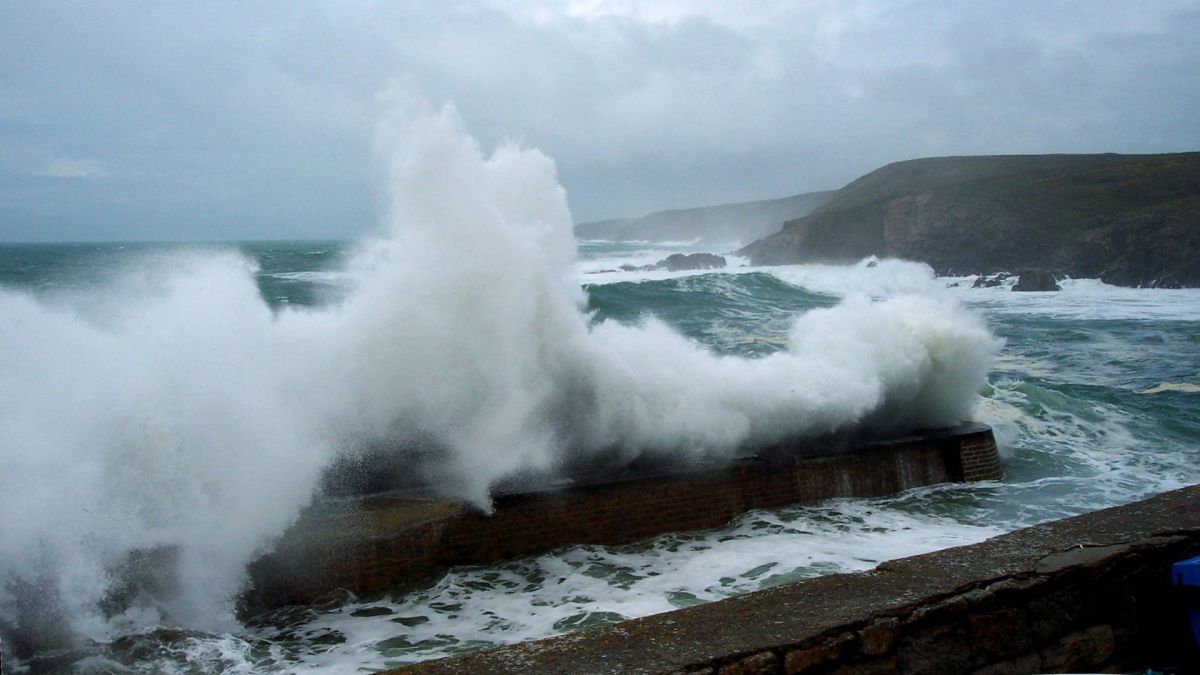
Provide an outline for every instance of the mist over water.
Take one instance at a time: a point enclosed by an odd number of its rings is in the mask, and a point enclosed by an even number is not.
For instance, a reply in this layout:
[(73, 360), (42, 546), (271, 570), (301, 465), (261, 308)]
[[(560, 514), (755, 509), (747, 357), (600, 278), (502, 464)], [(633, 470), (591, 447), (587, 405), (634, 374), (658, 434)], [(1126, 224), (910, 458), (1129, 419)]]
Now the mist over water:
[[(940, 427), (969, 417), (999, 344), (979, 318), (946, 292), (859, 294), (791, 317), (783, 347), (752, 358), (716, 352), (653, 316), (624, 322), (591, 315), (579, 279), (571, 217), (551, 160), (537, 151), (506, 143), (488, 155), (468, 134), (454, 109), (401, 101), (380, 128), (377, 147), (393, 196), (378, 238), (359, 243), (337, 274), (346, 291), (325, 305), (274, 308), (262, 298), (253, 261), (233, 250), (148, 251), (103, 282), (52, 294), (0, 288), (0, 615), (5, 634), (38, 645), (67, 635), (102, 641), (160, 624), (217, 632), (236, 629), (232, 603), (243, 586), (245, 565), (263, 552), (313, 498), (329, 463), (367, 448), (394, 447), (426, 472), (438, 490), (488, 508), (492, 486), (515, 476), (549, 477), (595, 461), (628, 461), (645, 454), (676, 461), (727, 456), (789, 436), (825, 433), (863, 423), (879, 427)], [(159, 552), (154, 582), (126, 583), (134, 552)]]

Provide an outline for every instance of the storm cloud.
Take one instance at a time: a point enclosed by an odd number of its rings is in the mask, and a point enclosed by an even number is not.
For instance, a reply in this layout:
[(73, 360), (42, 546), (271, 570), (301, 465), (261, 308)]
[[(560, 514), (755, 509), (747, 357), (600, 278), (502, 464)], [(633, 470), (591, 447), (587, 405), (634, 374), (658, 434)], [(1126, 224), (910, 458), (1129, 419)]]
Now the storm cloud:
[(838, 186), (889, 161), (949, 154), (1182, 151), (1200, 149), (1200, 3), (1196, 2), (668, 2), (642, 3), (611, 1), (494, 3), (469, 0), (455, 3), (269, 2), (82, 3), (17, 1), (0, 4), (0, 241), (350, 237), (372, 229), (383, 209), (370, 149), (382, 91), (398, 87), (417, 89), (433, 102), (452, 101), (485, 145), (515, 137), (554, 156), (577, 221), (676, 207), (780, 196)]

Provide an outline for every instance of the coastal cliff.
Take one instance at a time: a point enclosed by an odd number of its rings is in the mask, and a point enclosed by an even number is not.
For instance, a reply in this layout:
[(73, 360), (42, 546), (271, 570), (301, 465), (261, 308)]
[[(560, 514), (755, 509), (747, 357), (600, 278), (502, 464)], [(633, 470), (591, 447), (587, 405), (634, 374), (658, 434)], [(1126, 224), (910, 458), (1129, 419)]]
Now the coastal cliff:
[(810, 214), (787, 222), (782, 229), (740, 250), (755, 264), (784, 264), (802, 262), (849, 262), (873, 255), (925, 261), (940, 274), (986, 273), (1036, 267), (1075, 277), (1098, 278), (1119, 286), (1200, 287), (1200, 182), (1200, 152), (1156, 155), (1059, 155), (954, 157), (919, 159), (890, 164), (855, 180)]

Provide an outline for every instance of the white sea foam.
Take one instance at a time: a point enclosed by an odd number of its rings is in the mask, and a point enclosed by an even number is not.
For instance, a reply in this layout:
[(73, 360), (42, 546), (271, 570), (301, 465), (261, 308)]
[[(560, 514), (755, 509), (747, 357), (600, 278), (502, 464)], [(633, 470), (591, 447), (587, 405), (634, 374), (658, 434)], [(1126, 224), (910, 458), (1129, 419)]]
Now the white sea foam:
[(1179, 321), (1200, 321), (1200, 289), (1149, 289), (1112, 286), (1095, 279), (1069, 279), (1059, 280), (1062, 291), (1033, 293), (1013, 292), (1008, 285), (976, 289), (970, 287), (971, 276), (948, 281), (959, 285), (949, 289), (961, 299), (975, 306), (985, 307), (990, 313), (1041, 316), (1064, 319), (1101, 320)]
[[(100, 637), (106, 624), (95, 609), (110, 583), (109, 573), (131, 551), (175, 544), (185, 548), (179, 560), (177, 590), (160, 597), (161, 621), (210, 628), (232, 625), (227, 601), (240, 588), (244, 563), (295, 516), (296, 506), (307, 500), (326, 457), (309, 410), (297, 405), (289, 391), (306, 383), (292, 379), (295, 363), (287, 352), (291, 336), (275, 329), (269, 309), (262, 303), (247, 263), (234, 255), (186, 254), (171, 258), (171, 271), (139, 269), (133, 277), (157, 281), (127, 296), (118, 284), (107, 298), (84, 309), (47, 308), (20, 294), (0, 293), (0, 439), (0, 483), (5, 497), (0, 514), (0, 570), (8, 583), (16, 579), (48, 594), (36, 602), (59, 602), (77, 631)], [(13, 607), (12, 585), (5, 583), (5, 618), (21, 622)]]
[(927, 264), (895, 259), (880, 259), (870, 256), (853, 265), (810, 264), (760, 268), (784, 281), (813, 292), (840, 297), (857, 294), (863, 294), (875, 298), (906, 294), (940, 296), (944, 285), (937, 281), (931, 268)]
[(322, 284), (336, 285), (349, 283), (348, 275), (342, 271), (296, 271), (292, 272), (276, 272), (265, 275), (272, 278), (292, 281), (299, 281)]
[[(666, 251), (655, 249), (629, 251), (614, 255), (579, 260), (576, 265), (582, 283), (593, 283), (600, 279), (605, 279), (611, 274), (628, 272), (620, 268), (624, 266), (638, 268), (652, 266), (670, 254)], [(598, 275), (590, 278), (581, 275)]]
[[(820, 505), (792, 509), (785, 515), (762, 512), (748, 513), (727, 526), (707, 533), (662, 536), (636, 547), (613, 548), (580, 546), (484, 569), (454, 569), (434, 586), (399, 598), (347, 603), (306, 623), (303, 630), (310, 636), (339, 635), (345, 642), (317, 654), (300, 654), (304, 668), (323, 673), (348, 672), (350, 668), (381, 667), (441, 656), (466, 643), (508, 644), (577, 629), (580, 622), (645, 616), (744, 593), (791, 580), (823, 574), (867, 570), (886, 560), (979, 541), (1002, 532), (994, 526), (966, 524), (944, 517), (907, 513), (886, 503), (863, 500), (831, 500)], [(388, 640), (403, 640), (412, 646), (386, 658)], [(364, 616), (363, 608), (374, 608), (376, 616)]]
[[(718, 357), (654, 319), (637, 326), (589, 323), (576, 273), (570, 215), (550, 158), (508, 143), (487, 156), (466, 133), (455, 110), (396, 100), (396, 113), (382, 125), (377, 145), (395, 194), (382, 236), (361, 246), (346, 270), (355, 290), (338, 306), (272, 313), (258, 296), (250, 263), (232, 253), (194, 252), (146, 260), (87, 301), (42, 304), (27, 295), (0, 292), (0, 495), (0, 610), (10, 625), (30, 621), (18, 605), (57, 609), (72, 631), (101, 639), (113, 632), (158, 623), (219, 630), (231, 626), (230, 601), (241, 588), (245, 565), (268, 546), (311, 498), (322, 469), (339, 453), (353, 452), (365, 442), (421, 441), (439, 455), (438, 488), (486, 507), (495, 481), (519, 473), (550, 473), (596, 452), (688, 458), (729, 456), (745, 446), (862, 423), (923, 426), (953, 423), (969, 415), (997, 344), (979, 319), (945, 293), (905, 293), (908, 282), (888, 282), (885, 300), (857, 293), (838, 306), (798, 316), (786, 350), (758, 360)], [(114, 621), (98, 608), (131, 551), (166, 547), (177, 553), (168, 566), (170, 583), (143, 589), (144, 599)], [(886, 261), (840, 277), (843, 290), (855, 274), (910, 275)], [(838, 274), (831, 268), (809, 273), (808, 282)]]
[[(923, 295), (945, 300), (947, 294), (945, 281), (938, 278), (927, 264), (897, 259), (881, 259), (871, 256), (849, 265), (818, 264), (814, 263), (774, 266), (750, 266), (748, 259), (724, 253), (728, 267), (712, 270), (689, 270), (672, 272), (665, 270), (618, 270), (623, 259), (617, 258), (581, 263), (579, 281), (590, 284), (599, 284), (634, 281), (653, 281), (702, 274), (741, 274), (756, 273), (769, 274), (787, 283), (810, 292), (837, 297), (861, 295), (876, 299), (902, 295)], [(637, 266), (661, 260), (667, 253), (661, 252), (642, 252), (629, 263)], [(605, 269), (607, 273), (595, 273)]]
[[(653, 269), (621, 270), (608, 266), (592, 271), (587, 270), (593, 266), (588, 263), (581, 267), (578, 280), (581, 284), (598, 285), (627, 282), (659, 281), (708, 274), (727, 274), (740, 272), (744, 270), (717, 269), (703, 270), (681, 270), (671, 271), (664, 269)], [(663, 254), (652, 260), (648, 260), (645, 264), (649, 265), (663, 258), (667, 255)]]
[[(578, 240), (584, 244), (618, 244), (649, 245), (666, 248), (673, 248), (677, 247), (688, 248), (697, 246), (702, 240), (700, 237), (686, 240), (619, 240), (597, 239), (590, 239)], [(730, 242), (730, 243), (717, 245), (715, 248), (720, 248), (723, 246), (731, 248), (738, 248), (741, 244), (738, 242)]]
[(1200, 384), (1185, 382), (1164, 382), (1159, 385), (1141, 390), (1137, 393), (1146, 394), (1156, 394), (1166, 392), (1193, 393), (1200, 393)]

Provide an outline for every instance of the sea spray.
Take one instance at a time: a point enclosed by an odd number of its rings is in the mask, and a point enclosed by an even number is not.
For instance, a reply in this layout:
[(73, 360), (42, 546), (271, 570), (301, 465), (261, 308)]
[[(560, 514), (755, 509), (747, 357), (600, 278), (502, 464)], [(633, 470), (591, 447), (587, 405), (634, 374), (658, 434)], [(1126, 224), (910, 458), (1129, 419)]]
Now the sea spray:
[[(343, 301), (322, 308), (271, 310), (258, 295), (250, 263), (229, 251), (194, 251), (145, 259), (117, 282), (87, 298), (51, 301), (0, 291), (0, 552), (0, 604), (9, 634), (59, 619), (67, 631), (99, 640), (157, 624), (228, 630), (246, 564), (265, 550), (315, 494), (325, 466), (365, 448), (390, 448), (424, 467), (435, 489), (488, 507), (491, 486), (515, 475), (548, 476), (596, 458), (629, 460), (646, 453), (662, 458), (721, 457), (789, 436), (826, 433), (864, 422), (885, 426), (936, 426), (968, 417), (997, 344), (981, 321), (944, 292), (855, 299), (798, 316), (786, 350), (756, 359), (719, 356), (650, 316), (635, 325), (591, 321), (577, 280), (569, 210), (550, 158), (509, 142), (487, 155), (467, 133), (451, 105), (435, 111), (403, 103), (382, 126), (378, 145), (394, 195), (381, 237), (364, 243), (345, 271), (353, 289)], [(163, 566), (154, 585), (124, 578), (132, 553)]]
[[(56, 611), (75, 631), (100, 639), (110, 621), (98, 609), (130, 552), (176, 546), (174, 587), (154, 600), (155, 615), (131, 619), (216, 629), (233, 625), (227, 601), (241, 588), (243, 565), (294, 517), (296, 506), (307, 501), (325, 458), (307, 414), (287, 394), (292, 362), (242, 258), (233, 255), (185, 254), (145, 262), (128, 274), (151, 283), (126, 296), (123, 283), (113, 284), (110, 297), (46, 307), (21, 294), (0, 293), (0, 427), (3, 506), (0, 545), (6, 620), (19, 623), (42, 620), (29, 612)], [(44, 596), (34, 599), (13, 597), (13, 588), (35, 589)], [(12, 608), (16, 602), (26, 606), (22, 617)]]
[(456, 469), (442, 474), (444, 488), (486, 507), (490, 483), (517, 470), (551, 470), (563, 441), (547, 417), (579, 343), (587, 338), (586, 318), (579, 312), (585, 297), (573, 278), (574, 244), (565, 194), (557, 182), (553, 162), (540, 153), (506, 144), (487, 157), (463, 129), (457, 113), (449, 105), (438, 112), (390, 120), (382, 126), (379, 143), (394, 191), (384, 239), (371, 243), (354, 265), (362, 265), (358, 291), (339, 311), (335, 340), (341, 358), (331, 364), (327, 380), (342, 383), (348, 404), (336, 412), (339, 427), (382, 434), (420, 435), (442, 445), (443, 461)]

